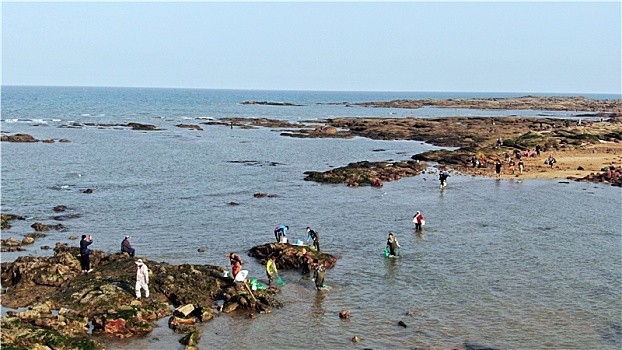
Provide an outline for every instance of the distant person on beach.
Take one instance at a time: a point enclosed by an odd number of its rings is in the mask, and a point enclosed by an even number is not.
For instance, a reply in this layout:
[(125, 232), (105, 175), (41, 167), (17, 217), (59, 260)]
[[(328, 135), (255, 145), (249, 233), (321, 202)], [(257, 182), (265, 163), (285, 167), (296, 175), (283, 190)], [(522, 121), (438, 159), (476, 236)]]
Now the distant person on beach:
[(444, 171), (439, 174), (440, 188), (443, 189), (447, 184), (447, 179), (449, 176), (449, 175), (448, 171)]
[(307, 240), (313, 240), (313, 243), (314, 249), (320, 252), (319, 238), (319, 234), (317, 232), (313, 230), (309, 227), (307, 227), (307, 233), (308, 235)]
[(535, 146), (535, 150), (537, 158), (538, 157), (540, 157), (541, 150), (541, 146), (539, 144)]
[(281, 225), (276, 227), (274, 232), (277, 243), (279, 243), (283, 240), (281, 239), (286, 236), (287, 232), (289, 229), (289, 227), (284, 225)]
[(390, 257), (391, 256), (398, 256), (399, 254), (399, 250), (400, 246), (399, 243), (392, 233), (389, 233), (386, 248), (388, 249)]
[(524, 168), (524, 164), (523, 160), (519, 160), (518, 167), (519, 165), (519, 171), (522, 175)]
[(415, 229), (419, 231), (422, 230), (422, 226), (424, 225), (424, 218), (420, 211), (417, 211), (413, 218), (413, 222), (415, 223)]
[(125, 239), (122, 241), (121, 246), (121, 250), (122, 252), (126, 252), (131, 256), (129, 257), (134, 257), (135, 253), (135, 249), (131, 247), (130, 241), (129, 241), (131, 237), (129, 236), (125, 236)]
[(548, 158), (548, 166), (549, 164), (550, 168), (554, 168), (553, 167), (556, 162), (556, 159), (552, 156), (554, 155), (550, 155)]
[(301, 273), (303, 274), (307, 274), (310, 272), (310, 268), (309, 268), (311, 257), (310, 255), (304, 247), (301, 251), (301, 253), (302, 253), (300, 262), (301, 266)]
[(83, 234), (80, 243), (80, 259), (82, 272), (89, 273), (93, 270), (90, 267), (90, 256), (91, 250), (87, 247), (93, 243), (92, 235), (87, 236)]
[(316, 289), (319, 291), (320, 290), (324, 287), (325, 271), (325, 266), (316, 259), (313, 260), (314, 272), (314, 277)]
[(145, 297), (149, 299), (149, 286), (148, 288), (149, 280), (149, 273), (148, 268), (140, 258), (135, 262), (137, 266), (136, 278), (135, 293), (137, 299), (141, 299), (141, 289), (145, 289)]
[(268, 261), (266, 265), (266, 271), (269, 283), (269, 286), (272, 287), (272, 284), (274, 280), (278, 277), (278, 271), (276, 265), (276, 256), (272, 255)]
[(501, 161), (498, 159), (497, 158), (495, 165), (495, 173), (497, 178), (501, 177), (500, 176), (502, 165)]

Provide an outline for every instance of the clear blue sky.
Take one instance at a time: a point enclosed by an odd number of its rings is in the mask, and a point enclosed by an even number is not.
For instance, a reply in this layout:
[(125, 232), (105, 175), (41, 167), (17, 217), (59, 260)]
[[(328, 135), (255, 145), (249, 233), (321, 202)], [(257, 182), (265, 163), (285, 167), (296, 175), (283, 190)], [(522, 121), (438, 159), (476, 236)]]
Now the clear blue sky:
[(13, 85), (174, 87), (232, 89), (386, 91), (526, 92), (573, 93), (621, 93), (622, 70), (621, 1), (591, 2), (327, 2), (197, 2), (175, 3), (151, 2), (123, 3), (66, 2), (60, 3), (2, 2), (2, 85)]

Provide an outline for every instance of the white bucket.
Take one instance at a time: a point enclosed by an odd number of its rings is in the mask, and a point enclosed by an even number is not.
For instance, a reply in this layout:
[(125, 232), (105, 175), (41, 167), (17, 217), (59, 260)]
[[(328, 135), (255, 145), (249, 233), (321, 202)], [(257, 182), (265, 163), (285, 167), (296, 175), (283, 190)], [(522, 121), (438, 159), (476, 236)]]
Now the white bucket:
[(224, 271), (223, 273), (223, 277), (228, 277), (229, 275), (229, 271)]

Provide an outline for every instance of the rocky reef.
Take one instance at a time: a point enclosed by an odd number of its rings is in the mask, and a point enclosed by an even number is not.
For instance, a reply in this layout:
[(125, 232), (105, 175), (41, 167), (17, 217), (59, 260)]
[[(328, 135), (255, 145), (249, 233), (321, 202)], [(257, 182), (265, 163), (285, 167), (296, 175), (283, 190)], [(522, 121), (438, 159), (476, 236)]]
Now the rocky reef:
[(457, 98), (445, 99), (399, 100), (374, 102), (354, 103), (346, 103), (344, 104), (356, 106), (392, 108), (404, 108), (413, 109), (427, 107), (478, 109), (530, 110), (580, 111), (596, 111), (603, 112), (622, 113), (622, 100), (598, 100), (590, 99), (580, 96), (566, 96), (562, 97), (558, 96), (545, 97), (537, 96), (525, 96), (513, 98)]
[(384, 162), (373, 162), (363, 161), (349, 164), (345, 167), (341, 167), (325, 172), (319, 172), (309, 171), (304, 173), (308, 176), (304, 180), (333, 184), (344, 183), (351, 187), (355, 187), (367, 185), (375, 187), (382, 187), (385, 181), (394, 181), (406, 177), (415, 176), (425, 171), (426, 167), (426, 163), (416, 161)]
[(338, 258), (333, 255), (318, 251), (309, 247), (288, 244), (280, 243), (269, 243), (251, 248), (248, 255), (257, 259), (260, 263), (265, 265), (270, 256), (274, 255), (277, 257), (276, 262), (277, 269), (281, 270), (298, 269), (302, 269), (301, 261), (302, 255), (302, 249), (305, 248), (312, 259), (316, 259), (327, 268), (334, 268)]
[[(149, 268), (151, 293), (149, 298), (136, 299), (134, 289), (136, 269), (135, 260), (125, 253), (106, 255), (97, 249), (91, 253), (91, 264), (94, 271), (88, 274), (81, 274), (77, 248), (57, 243), (52, 257), (40, 257), (22, 256), (11, 262), (1, 263), (3, 293), (1, 301), (4, 307), (28, 309), (23, 311), (9, 312), (2, 319), (2, 349), (104, 349), (97, 335), (108, 334), (123, 338), (151, 332), (155, 321), (169, 315), (169, 327), (179, 333), (189, 334), (180, 341), (188, 345), (195, 344), (200, 338), (200, 332), (195, 325), (218, 316), (222, 312), (231, 312), (237, 309), (245, 309), (250, 312), (265, 313), (282, 304), (273, 297), (279, 290), (275, 288), (252, 291), (246, 282), (234, 282), (231, 277), (223, 277), (224, 270), (221, 266), (184, 264), (174, 265), (142, 259)], [(177, 308), (171, 312), (171, 305)]]

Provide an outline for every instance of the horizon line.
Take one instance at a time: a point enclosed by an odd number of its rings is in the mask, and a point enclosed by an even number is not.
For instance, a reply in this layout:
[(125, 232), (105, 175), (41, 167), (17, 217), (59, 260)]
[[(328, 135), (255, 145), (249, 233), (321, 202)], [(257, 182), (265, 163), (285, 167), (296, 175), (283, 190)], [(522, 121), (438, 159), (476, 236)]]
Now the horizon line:
[(329, 90), (307, 89), (278, 89), (244, 88), (219, 88), (197, 87), (165, 87), (143, 86), (118, 86), (96, 85), (41, 85), (19, 84), (0, 84), (0, 88), (9, 87), (38, 87), (61, 88), (116, 88), (139, 89), (162, 89), (185, 90), (213, 90), (236, 91), (281, 91), (304, 92), (341, 92), (396, 93), (472, 93), (491, 94), (495, 93), (512, 94), (560, 94), (574, 96), (580, 96), (584, 94), (593, 95), (618, 95), (622, 100), (622, 92), (555, 92), (539, 91), (535, 92), (517, 91), (474, 91), (456, 90), (452, 91), (448, 90)]

